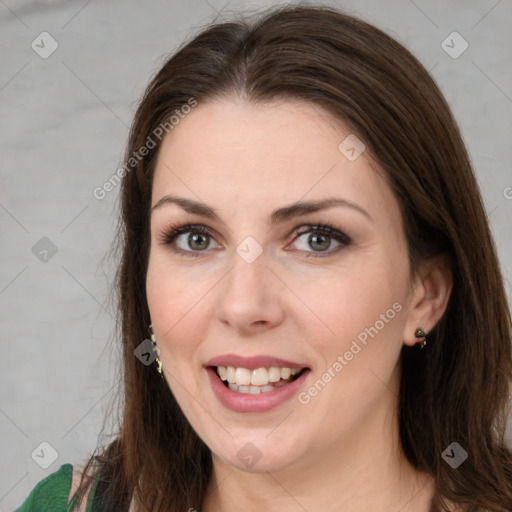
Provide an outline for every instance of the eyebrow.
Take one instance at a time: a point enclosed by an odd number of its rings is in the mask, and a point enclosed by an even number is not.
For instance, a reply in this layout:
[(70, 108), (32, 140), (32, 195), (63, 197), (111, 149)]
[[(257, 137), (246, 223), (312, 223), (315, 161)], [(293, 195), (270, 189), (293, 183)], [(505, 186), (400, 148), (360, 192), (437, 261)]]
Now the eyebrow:
[[(300, 202), (285, 206), (275, 210), (270, 217), (270, 224), (275, 225), (286, 221), (295, 217), (312, 213), (332, 207), (339, 206), (350, 208), (364, 215), (368, 220), (373, 221), (368, 212), (355, 203), (345, 199), (334, 197), (329, 197), (324, 199), (313, 201)], [(215, 209), (205, 204), (186, 198), (170, 195), (166, 195), (159, 199), (151, 209), (151, 213), (167, 204), (176, 204), (189, 213), (201, 216), (221, 222), (221, 218)]]

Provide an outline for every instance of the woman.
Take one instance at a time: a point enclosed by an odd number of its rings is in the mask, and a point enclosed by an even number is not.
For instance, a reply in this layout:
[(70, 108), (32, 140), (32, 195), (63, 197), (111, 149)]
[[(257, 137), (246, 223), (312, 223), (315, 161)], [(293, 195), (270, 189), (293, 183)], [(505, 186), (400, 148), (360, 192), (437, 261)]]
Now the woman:
[(380, 30), (331, 8), (291, 6), (266, 12), (254, 23), (242, 21), (212, 25), (175, 53), (149, 84), (133, 122), (122, 178), (122, 259), (117, 279), (124, 364), (124, 411), (117, 438), (79, 470), (66, 465), (37, 486), (20, 510), (40, 510), (42, 503), (51, 503), (54, 510), (80, 510), (137, 511), (326, 510), (427, 512), (444, 510), (503, 511), (512, 509), (512, 455), (504, 440), (511, 368), (511, 321), (495, 249), (478, 188), (460, 133), (447, 104), (431, 77), (409, 52)]

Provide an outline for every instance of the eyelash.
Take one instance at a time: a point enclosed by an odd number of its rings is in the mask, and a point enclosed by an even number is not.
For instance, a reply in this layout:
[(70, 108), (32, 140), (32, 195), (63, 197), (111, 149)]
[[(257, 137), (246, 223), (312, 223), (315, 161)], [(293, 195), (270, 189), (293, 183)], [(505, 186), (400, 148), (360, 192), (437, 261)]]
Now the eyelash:
[[(324, 256), (321, 251), (305, 252), (305, 257), (326, 257), (338, 252), (338, 250), (351, 244), (351, 240), (349, 236), (329, 225), (321, 224), (314, 225), (312, 224), (306, 224), (294, 229), (293, 233), (295, 237), (293, 241), (297, 238), (308, 233), (318, 233), (329, 236), (341, 244), (341, 245), (329, 252)], [(196, 224), (187, 224), (183, 225), (171, 225), (166, 232), (162, 233), (159, 238), (160, 245), (171, 245), (174, 240), (180, 235), (184, 233), (198, 233), (213, 238), (209, 230), (202, 225)], [(182, 250), (173, 246), (172, 251), (185, 257), (200, 257), (204, 251)]]

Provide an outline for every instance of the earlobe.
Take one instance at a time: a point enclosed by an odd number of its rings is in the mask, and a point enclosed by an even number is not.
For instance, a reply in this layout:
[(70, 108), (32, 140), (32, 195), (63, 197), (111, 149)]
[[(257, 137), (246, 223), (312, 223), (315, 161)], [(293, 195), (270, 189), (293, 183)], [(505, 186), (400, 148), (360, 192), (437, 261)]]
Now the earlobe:
[(426, 337), (428, 333), (424, 331), (420, 328), (417, 328), (415, 332), (415, 337), (420, 340), (420, 349), (422, 349), (426, 346), (427, 342)]
[(427, 334), (435, 327), (445, 312), (447, 307), (453, 284), (448, 255), (442, 254), (425, 262), (415, 283), (412, 295), (409, 314), (403, 335), (404, 344), (411, 346), (418, 344), (424, 347)]

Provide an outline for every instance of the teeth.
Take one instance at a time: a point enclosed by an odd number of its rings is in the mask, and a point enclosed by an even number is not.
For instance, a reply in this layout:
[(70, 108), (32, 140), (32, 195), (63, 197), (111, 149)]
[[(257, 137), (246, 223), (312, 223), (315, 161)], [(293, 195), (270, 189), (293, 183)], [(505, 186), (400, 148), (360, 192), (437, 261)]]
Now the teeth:
[(240, 386), (247, 386), (251, 384), (251, 372), (249, 369), (245, 368), (236, 368), (235, 375), (235, 379), (236, 383)]
[(252, 370), (251, 375), (251, 384), (254, 386), (260, 386), (268, 384), (269, 380), (268, 372), (266, 368), (260, 368)]
[(280, 380), (281, 376), (281, 369), (277, 367), (270, 367), (268, 371), (268, 381), (271, 382), (277, 382)]
[(243, 367), (221, 366), (217, 366), (217, 372), (222, 381), (227, 381), (229, 389), (236, 392), (247, 394), (257, 394), (270, 391), (287, 383), (291, 380), (291, 377), (297, 375), (302, 369), (293, 369), (286, 367), (281, 368), (277, 367), (272, 367), (268, 368), (262, 367), (251, 370)]
[[(235, 378), (235, 368), (233, 367), (227, 367), (226, 370), (226, 378), (228, 382), (234, 384), (236, 379)], [(224, 367), (217, 367), (217, 371), (218, 373), (218, 368), (226, 368)]]
[(284, 379), (288, 379), (291, 375), (291, 369), (289, 368), (282, 368), (281, 371), (281, 378)]

